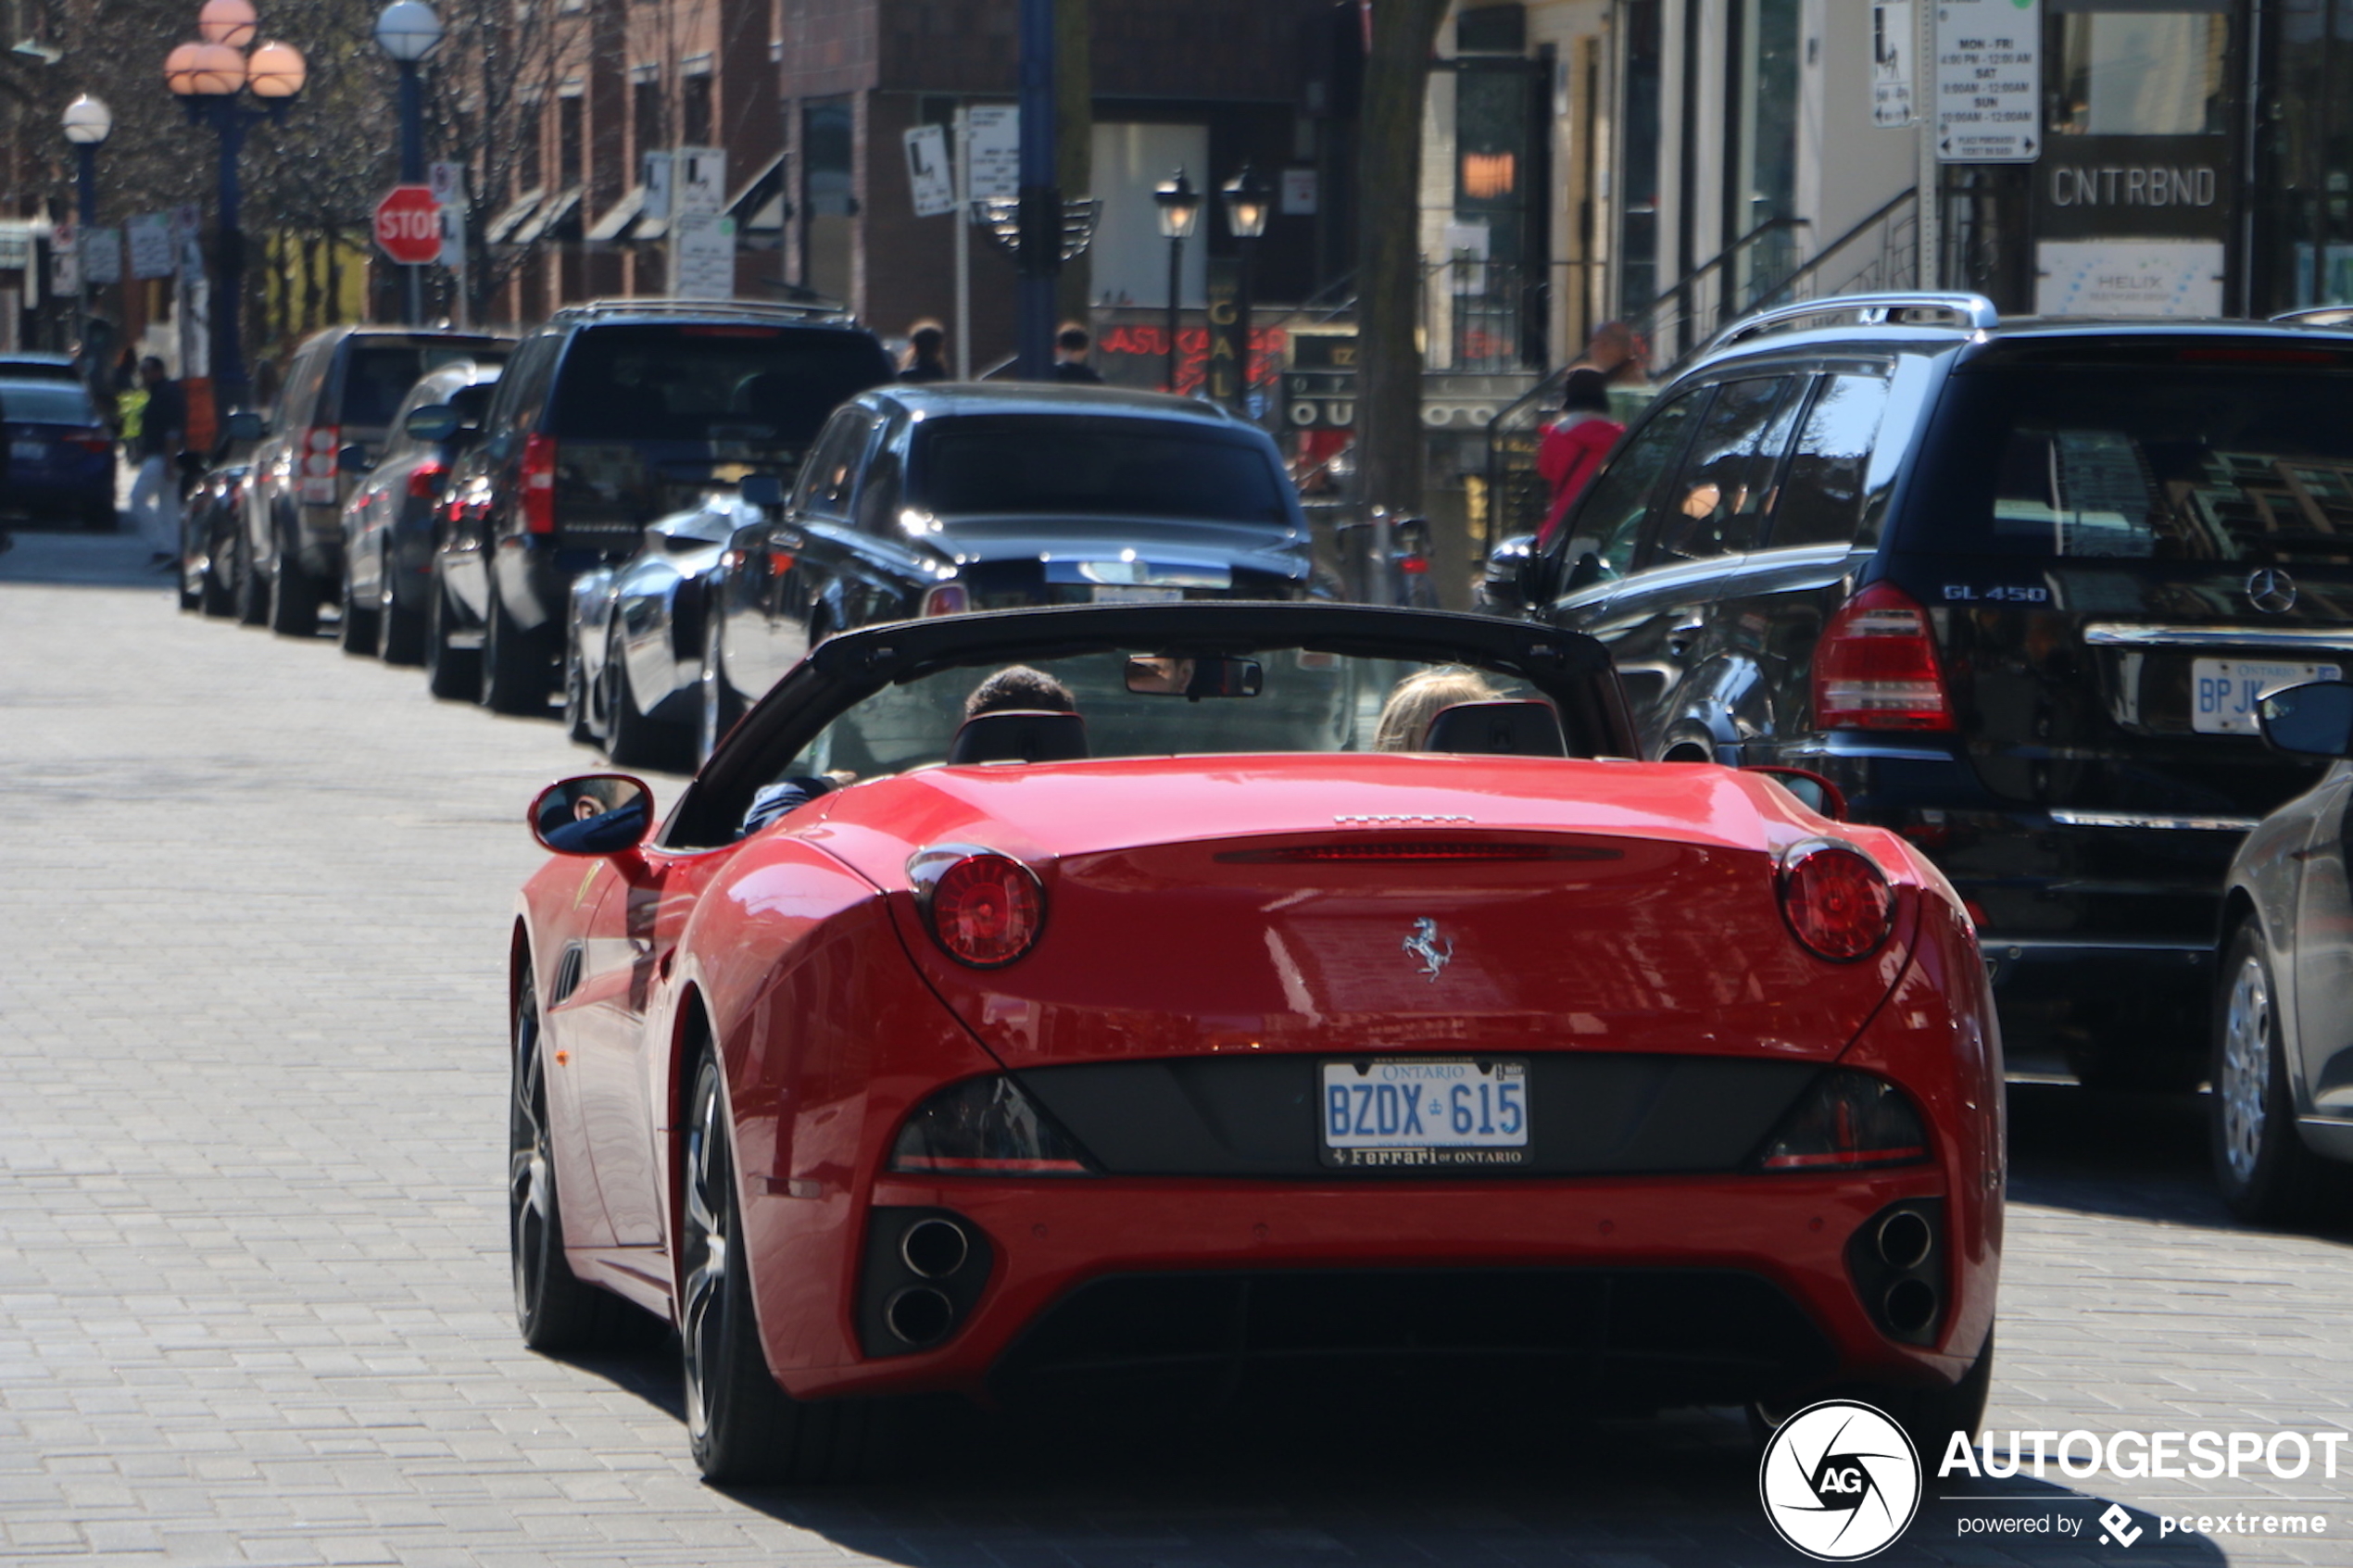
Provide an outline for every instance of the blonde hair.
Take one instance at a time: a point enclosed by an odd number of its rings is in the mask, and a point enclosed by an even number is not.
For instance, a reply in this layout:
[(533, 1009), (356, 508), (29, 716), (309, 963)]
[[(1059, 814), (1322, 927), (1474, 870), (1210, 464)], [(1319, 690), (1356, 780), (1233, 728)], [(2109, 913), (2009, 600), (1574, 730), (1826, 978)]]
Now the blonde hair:
[(1378, 751), (1408, 751), (1421, 749), (1432, 721), (1445, 709), (1463, 703), (1492, 700), (1499, 695), (1478, 672), (1457, 666), (1440, 666), (1421, 670), (1399, 682), (1386, 702), (1378, 723), (1374, 745)]

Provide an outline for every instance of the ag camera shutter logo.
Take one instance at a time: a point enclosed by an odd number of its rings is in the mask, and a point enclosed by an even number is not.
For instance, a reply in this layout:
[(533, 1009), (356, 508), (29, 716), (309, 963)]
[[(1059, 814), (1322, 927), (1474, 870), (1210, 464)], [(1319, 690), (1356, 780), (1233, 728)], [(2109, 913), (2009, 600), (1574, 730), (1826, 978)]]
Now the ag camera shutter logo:
[(1922, 1468), (1916, 1450), (1903, 1429), (1881, 1411), (1859, 1402), (1833, 1399), (1806, 1407), (1780, 1426), (1766, 1447), (1759, 1472), (1759, 1496), (1768, 1521), (1789, 1546), (1821, 1562), (1853, 1562), (1874, 1555), (1900, 1537), (1915, 1517), (1922, 1492)]

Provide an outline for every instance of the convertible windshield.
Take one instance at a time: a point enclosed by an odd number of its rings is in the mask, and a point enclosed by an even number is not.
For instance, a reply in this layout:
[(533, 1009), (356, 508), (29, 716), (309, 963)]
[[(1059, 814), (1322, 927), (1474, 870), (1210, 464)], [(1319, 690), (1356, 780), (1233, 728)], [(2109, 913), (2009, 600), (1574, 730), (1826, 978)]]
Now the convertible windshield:
[(834, 785), (937, 765), (1000, 766), (1118, 758), (1214, 756), (1230, 754), (1440, 751), (1567, 755), (1562, 725), (1553, 704), (1514, 674), (1455, 664), (1435, 664), (1290, 648), (1214, 659), (1160, 653), (1105, 653), (950, 668), (885, 688), (840, 713), (763, 791), (742, 825), (749, 832)]

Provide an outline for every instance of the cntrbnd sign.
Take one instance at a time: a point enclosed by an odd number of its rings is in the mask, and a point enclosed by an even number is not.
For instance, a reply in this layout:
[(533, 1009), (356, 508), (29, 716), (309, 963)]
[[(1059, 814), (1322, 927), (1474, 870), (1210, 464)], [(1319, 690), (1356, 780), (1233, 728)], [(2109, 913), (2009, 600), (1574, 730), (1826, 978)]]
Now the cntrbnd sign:
[(1935, 155), (1940, 163), (2032, 162), (2041, 153), (2040, 0), (1937, 0), (1931, 113)]

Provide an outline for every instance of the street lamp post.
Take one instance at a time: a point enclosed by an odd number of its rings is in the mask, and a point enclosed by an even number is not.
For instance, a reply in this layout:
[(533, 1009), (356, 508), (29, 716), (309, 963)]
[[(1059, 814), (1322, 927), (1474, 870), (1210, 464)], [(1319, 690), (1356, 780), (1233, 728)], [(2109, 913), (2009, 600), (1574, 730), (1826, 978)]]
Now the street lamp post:
[(1236, 310), (1240, 375), (1238, 395), (1240, 407), (1247, 411), (1250, 383), (1251, 332), (1252, 266), (1256, 241), (1263, 235), (1270, 207), (1270, 194), (1246, 159), (1238, 174), (1219, 190), (1228, 228), (1238, 243), (1239, 257)]
[(1169, 282), (1167, 308), (1166, 391), (1174, 395), (1177, 389), (1183, 243), (1191, 235), (1199, 216), (1200, 200), (1180, 166), (1170, 180), (1156, 186), (1154, 193), (1160, 233), (1170, 241)]
[[(166, 82), (192, 120), (208, 124), (219, 138), (218, 297), (211, 308), (211, 372), (218, 405), (225, 409), (242, 405), (246, 391), (239, 324), (244, 261), (237, 162), (246, 128), (258, 119), (280, 119), (306, 82), (307, 66), (301, 54), (289, 44), (272, 41), (249, 48), (258, 32), (258, 16), (249, 0), (207, 0), (197, 21), (200, 42), (178, 45), (165, 60)], [(238, 101), (248, 91), (261, 107), (251, 110)]]
[(97, 219), (95, 154), (110, 134), (113, 123), (110, 109), (101, 101), (86, 94), (77, 97), (62, 113), (64, 136), (74, 148), (77, 163), (78, 245), (82, 247), (79, 298), (81, 316), (77, 335), (82, 346), (83, 380), (95, 395), (101, 387), (104, 367), (101, 362), (101, 348), (92, 329), (93, 306), (89, 257), (90, 237)]
[[(423, 151), (422, 99), (422, 62), (441, 43), (445, 30), (436, 14), (423, 0), (393, 0), (378, 15), (373, 34), (379, 46), (395, 61), (399, 72), (400, 183), (422, 184), (426, 177)], [(422, 320), (422, 269), (413, 265), (403, 268), (407, 277), (405, 322), (414, 325)]]

